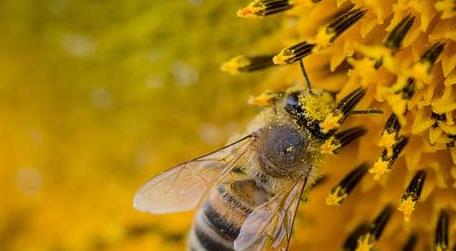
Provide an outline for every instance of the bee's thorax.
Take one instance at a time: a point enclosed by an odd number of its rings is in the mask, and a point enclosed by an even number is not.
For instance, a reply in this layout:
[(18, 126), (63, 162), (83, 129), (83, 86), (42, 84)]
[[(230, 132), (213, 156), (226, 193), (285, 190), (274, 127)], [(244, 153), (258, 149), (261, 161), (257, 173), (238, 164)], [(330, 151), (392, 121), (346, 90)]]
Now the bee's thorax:
[(274, 177), (281, 177), (288, 176), (294, 173), (304, 166), (303, 164), (308, 154), (308, 150), (309, 144), (308, 140), (302, 132), (291, 124), (272, 124), (262, 130), (262, 134), (258, 137), (257, 158), (259, 166), (265, 173)]

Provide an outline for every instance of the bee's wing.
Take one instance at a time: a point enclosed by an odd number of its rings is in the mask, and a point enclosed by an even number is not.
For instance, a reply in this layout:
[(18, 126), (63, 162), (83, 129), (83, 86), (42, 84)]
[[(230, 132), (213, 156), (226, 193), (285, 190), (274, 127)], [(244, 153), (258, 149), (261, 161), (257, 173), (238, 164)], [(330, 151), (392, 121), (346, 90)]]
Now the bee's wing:
[(239, 234), (237, 238), (234, 242), (234, 247), (236, 251), (252, 250), (257, 251), (263, 250), (266, 244), (268, 239), (271, 239), (273, 249), (278, 250), (288, 250), (288, 247), (298, 206), (308, 178), (300, 180), (288, 189), (275, 195), (269, 200), (255, 209), (246, 219), (242, 226)]
[(252, 149), (254, 138), (252, 135), (248, 135), (235, 142), (210, 153), (189, 161), (180, 164), (158, 175), (147, 182), (136, 194), (134, 201), (134, 208), (143, 211), (154, 213), (165, 213), (186, 211), (194, 208), (199, 202), (204, 194), (218, 181), (231, 171), (239, 162)]

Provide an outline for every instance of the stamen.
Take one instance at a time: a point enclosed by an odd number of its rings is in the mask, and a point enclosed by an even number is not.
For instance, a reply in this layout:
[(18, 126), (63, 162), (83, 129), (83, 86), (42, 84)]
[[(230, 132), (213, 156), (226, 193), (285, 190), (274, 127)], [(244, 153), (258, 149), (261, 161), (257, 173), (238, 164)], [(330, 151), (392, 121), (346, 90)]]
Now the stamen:
[(397, 117), (394, 113), (390, 115), (385, 125), (385, 126), (384, 130), (388, 132), (389, 133), (393, 133), (398, 134), (398, 133), (401, 128), (401, 126)]
[(366, 14), (367, 10), (363, 10), (359, 8), (357, 9), (353, 9), (338, 17), (327, 26), (327, 33), (329, 34), (333, 34), (331, 41), (332, 42), (346, 30), (350, 27), (360, 19)]
[(248, 104), (251, 105), (255, 106), (262, 107), (270, 106), (274, 104), (283, 96), (283, 92), (275, 92), (268, 90), (265, 91), (259, 95), (254, 97), (250, 97), (248, 100)]
[(399, 132), (401, 128), (401, 126), (397, 117), (393, 112), (388, 119), (385, 125), (385, 127), (381, 137), (377, 145), (384, 148), (386, 151), (386, 155), (387, 157), (391, 157), (393, 153), (393, 149), (394, 145), (398, 142), (399, 138)]
[(337, 130), (352, 110), (359, 102), (366, 92), (366, 89), (358, 88), (346, 96), (341, 100), (337, 104), (335, 108), (333, 113), (329, 114), (320, 124), (321, 132), (325, 134), (331, 134)]
[(416, 88), (416, 83), (414, 78), (408, 78), (406, 83), (404, 87), (400, 90), (402, 94), (402, 98), (405, 100), (410, 100), (413, 96), (415, 94)]
[(305, 42), (301, 42), (294, 45), (281, 50), (280, 53), (273, 57), (273, 60), (274, 64), (291, 64), (302, 59), (311, 53), (316, 44)]
[(443, 43), (438, 42), (433, 45), (427, 50), (423, 53), (419, 61), (413, 65), (412, 72), (414, 78), (418, 80), (419, 80), (420, 85), (417, 87), (420, 89), (423, 87), (421, 83), (422, 82), (427, 83), (431, 81), (431, 76), (430, 72), (432, 68), (433, 65), (443, 51), (445, 44)]
[(426, 174), (424, 170), (419, 170), (412, 179), (403, 195), (402, 195), (400, 207), (399, 206), (399, 211), (402, 211), (404, 215), (404, 219), (407, 223), (410, 219), (410, 217), (416, 207), (416, 203), (417, 203), (420, 197), (422, 191), (426, 176)]
[(440, 42), (437, 42), (429, 48), (429, 49), (425, 51), (421, 57), (420, 61), (423, 62), (429, 62), (431, 65), (434, 64), (437, 59), (442, 52), (445, 46), (445, 44)]
[(293, 4), (288, 0), (256, 0), (251, 2), (248, 6), (239, 10), (237, 14), (239, 17), (250, 18), (259, 18), (274, 14), (285, 11), (293, 7)]
[(364, 16), (367, 11), (359, 9), (353, 9), (338, 17), (336, 19), (326, 26), (321, 27), (318, 33), (317, 33), (315, 41), (311, 42), (301, 42), (289, 47), (285, 48), (278, 54), (273, 58), (274, 64), (291, 64), (303, 58), (311, 53), (317, 49), (325, 48), (331, 43), (347, 29), (357, 22), (360, 18)]
[(435, 251), (441, 251), (448, 250), (449, 248), (449, 235), (448, 231), (449, 223), (449, 216), (446, 210), (442, 209), (439, 214), (438, 221), (435, 234), (434, 247)]
[(358, 243), (356, 251), (369, 251), (373, 249), (376, 243), (379, 239), (391, 216), (393, 211), (393, 209), (392, 205), (387, 205), (377, 217), (372, 224), (369, 233), (363, 235), (358, 238)]
[(373, 174), (375, 180), (379, 180), (383, 175), (391, 171), (394, 163), (397, 158), (408, 142), (408, 137), (399, 137), (399, 138), (392, 148), (392, 152), (391, 157), (388, 157), (387, 149), (384, 149), (383, 151), (371, 169), (369, 169), (369, 173)]
[(357, 167), (345, 176), (340, 182), (337, 186), (332, 189), (330, 194), (326, 197), (326, 205), (340, 205), (344, 200), (361, 180), (363, 176), (367, 173), (368, 167), (367, 163), (363, 163)]
[(336, 131), (336, 129), (340, 127), (344, 117), (342, 113), (335, 112), (328, 115), (323, 122), (321, 122), (319, 126), (322, 133), (327, 134), (332, 134), (332, 132)]
[(375, 238), (377, 241), (381, 236), (381, 235), (389, 220), (393, 212), (393, 208), (392, 205), (387, 205), (378, 216), (375, 220), (373, 224), (374, 225), (371, 231), (372, 234)]
[(340, 111), (345, 115), (346, 115), (358, 104), (362, 97), (366, 94), (366, 90), (362, 88), (358, 88), (346, 96), (341, 100), (337, 103), (336, 109)]
[(228, 61), (222, 64), (221, 69), (222, 71), (227, 72), (231, 74), (238, 74), (244, 72), (249, 72), (261, 70), (268, 68), (275, 65), (272, 60), (273, 55), (265, 55), (251, 56), (239, 55), (234, 57)]
[(369, 227), (366, 223), (361, 223), (363, 224), (358, 225), (350, 234), (345, 241), (343, 245), (343, 251), (353, 251), (357, 248), (358, 242), (359, 237), (369, 232), (370, 228)]
[(410, 29), (414, 22), (415, 18), (414, 16), (409, 15), (405, 17), (394, 27), (394, 28), (389, 34), (384, 43), (385, 47), (386, 47), (392, 50), (393, 54), (400, 48), (401, 43), (403, 40), (405, 36)]
[(402, 249), (402, 251), (413, 251), (416, 245), (418, 238), (419, 237), (415, 234), (411, 234), (410, 236), (404, 245)]
[(334, 136), (326, 140), (324, 144), (322, 145), (321, 149), (322, 153), (331, 154), (335, 154), (339, 153), (342, 148), (365, 134), (367, 131), (365, 128), (361, 127), (355, 127), (338, 133)]
[(369, 109), (363, 110), (353, 110), (348, 114), (353, 115), (359, 115), (376, 114), (383, 114), (383, 111), (379, 109), (373, 108)]

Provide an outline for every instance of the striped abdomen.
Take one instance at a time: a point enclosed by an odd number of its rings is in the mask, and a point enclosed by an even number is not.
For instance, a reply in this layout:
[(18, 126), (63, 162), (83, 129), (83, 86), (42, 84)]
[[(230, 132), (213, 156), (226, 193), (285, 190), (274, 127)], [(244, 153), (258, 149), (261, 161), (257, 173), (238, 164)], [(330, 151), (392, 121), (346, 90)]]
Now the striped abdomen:
[(255, 181), (251, 180), (245, 180), (243, 181), (237, 181), (230, 183), (224, 183), (219, 185), (213, 189), (196, 216), (194, 224), (190, 234), (189, 250), (194, 251), (233, 251), (233, 243), (239, 233), (240, 229), (248, 214), (250, 214), (255, 206), (266, 201), (267, 197), (266, 193), (261, 189), (257, 187)]

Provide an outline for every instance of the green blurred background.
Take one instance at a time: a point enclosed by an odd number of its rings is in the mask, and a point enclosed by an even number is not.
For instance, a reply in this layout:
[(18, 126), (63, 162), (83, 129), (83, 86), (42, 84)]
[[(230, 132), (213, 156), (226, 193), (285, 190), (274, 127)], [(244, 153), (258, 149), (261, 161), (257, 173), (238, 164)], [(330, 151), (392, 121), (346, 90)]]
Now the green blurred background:
[(241, 52), (264, 52), (267, 46), (257, 44), (281, 24), (274, 18), (267, 21), (250, 21), (236, 18), (236, 10), (248, 3), (240, 0), (173, 0), (167, 1), (147, 0), (2, 0), (0, 10), (0, 177), (1, 204), (0, 211), (0, 251), (21, 250), (182, 250), (185, 242), (185, 233), (191, 222), (190, 214), (154, 216), (135, 211), (132, 207), (132, 199), (135, 192), (150, 176), (180, 161), (191, 158), (222, 145), (230, 135), (241, 130), (256, 109), (246, 106), (248, 96), (260, 92), (264, 73), (232, 77), (219, 71), (220, 63)]

